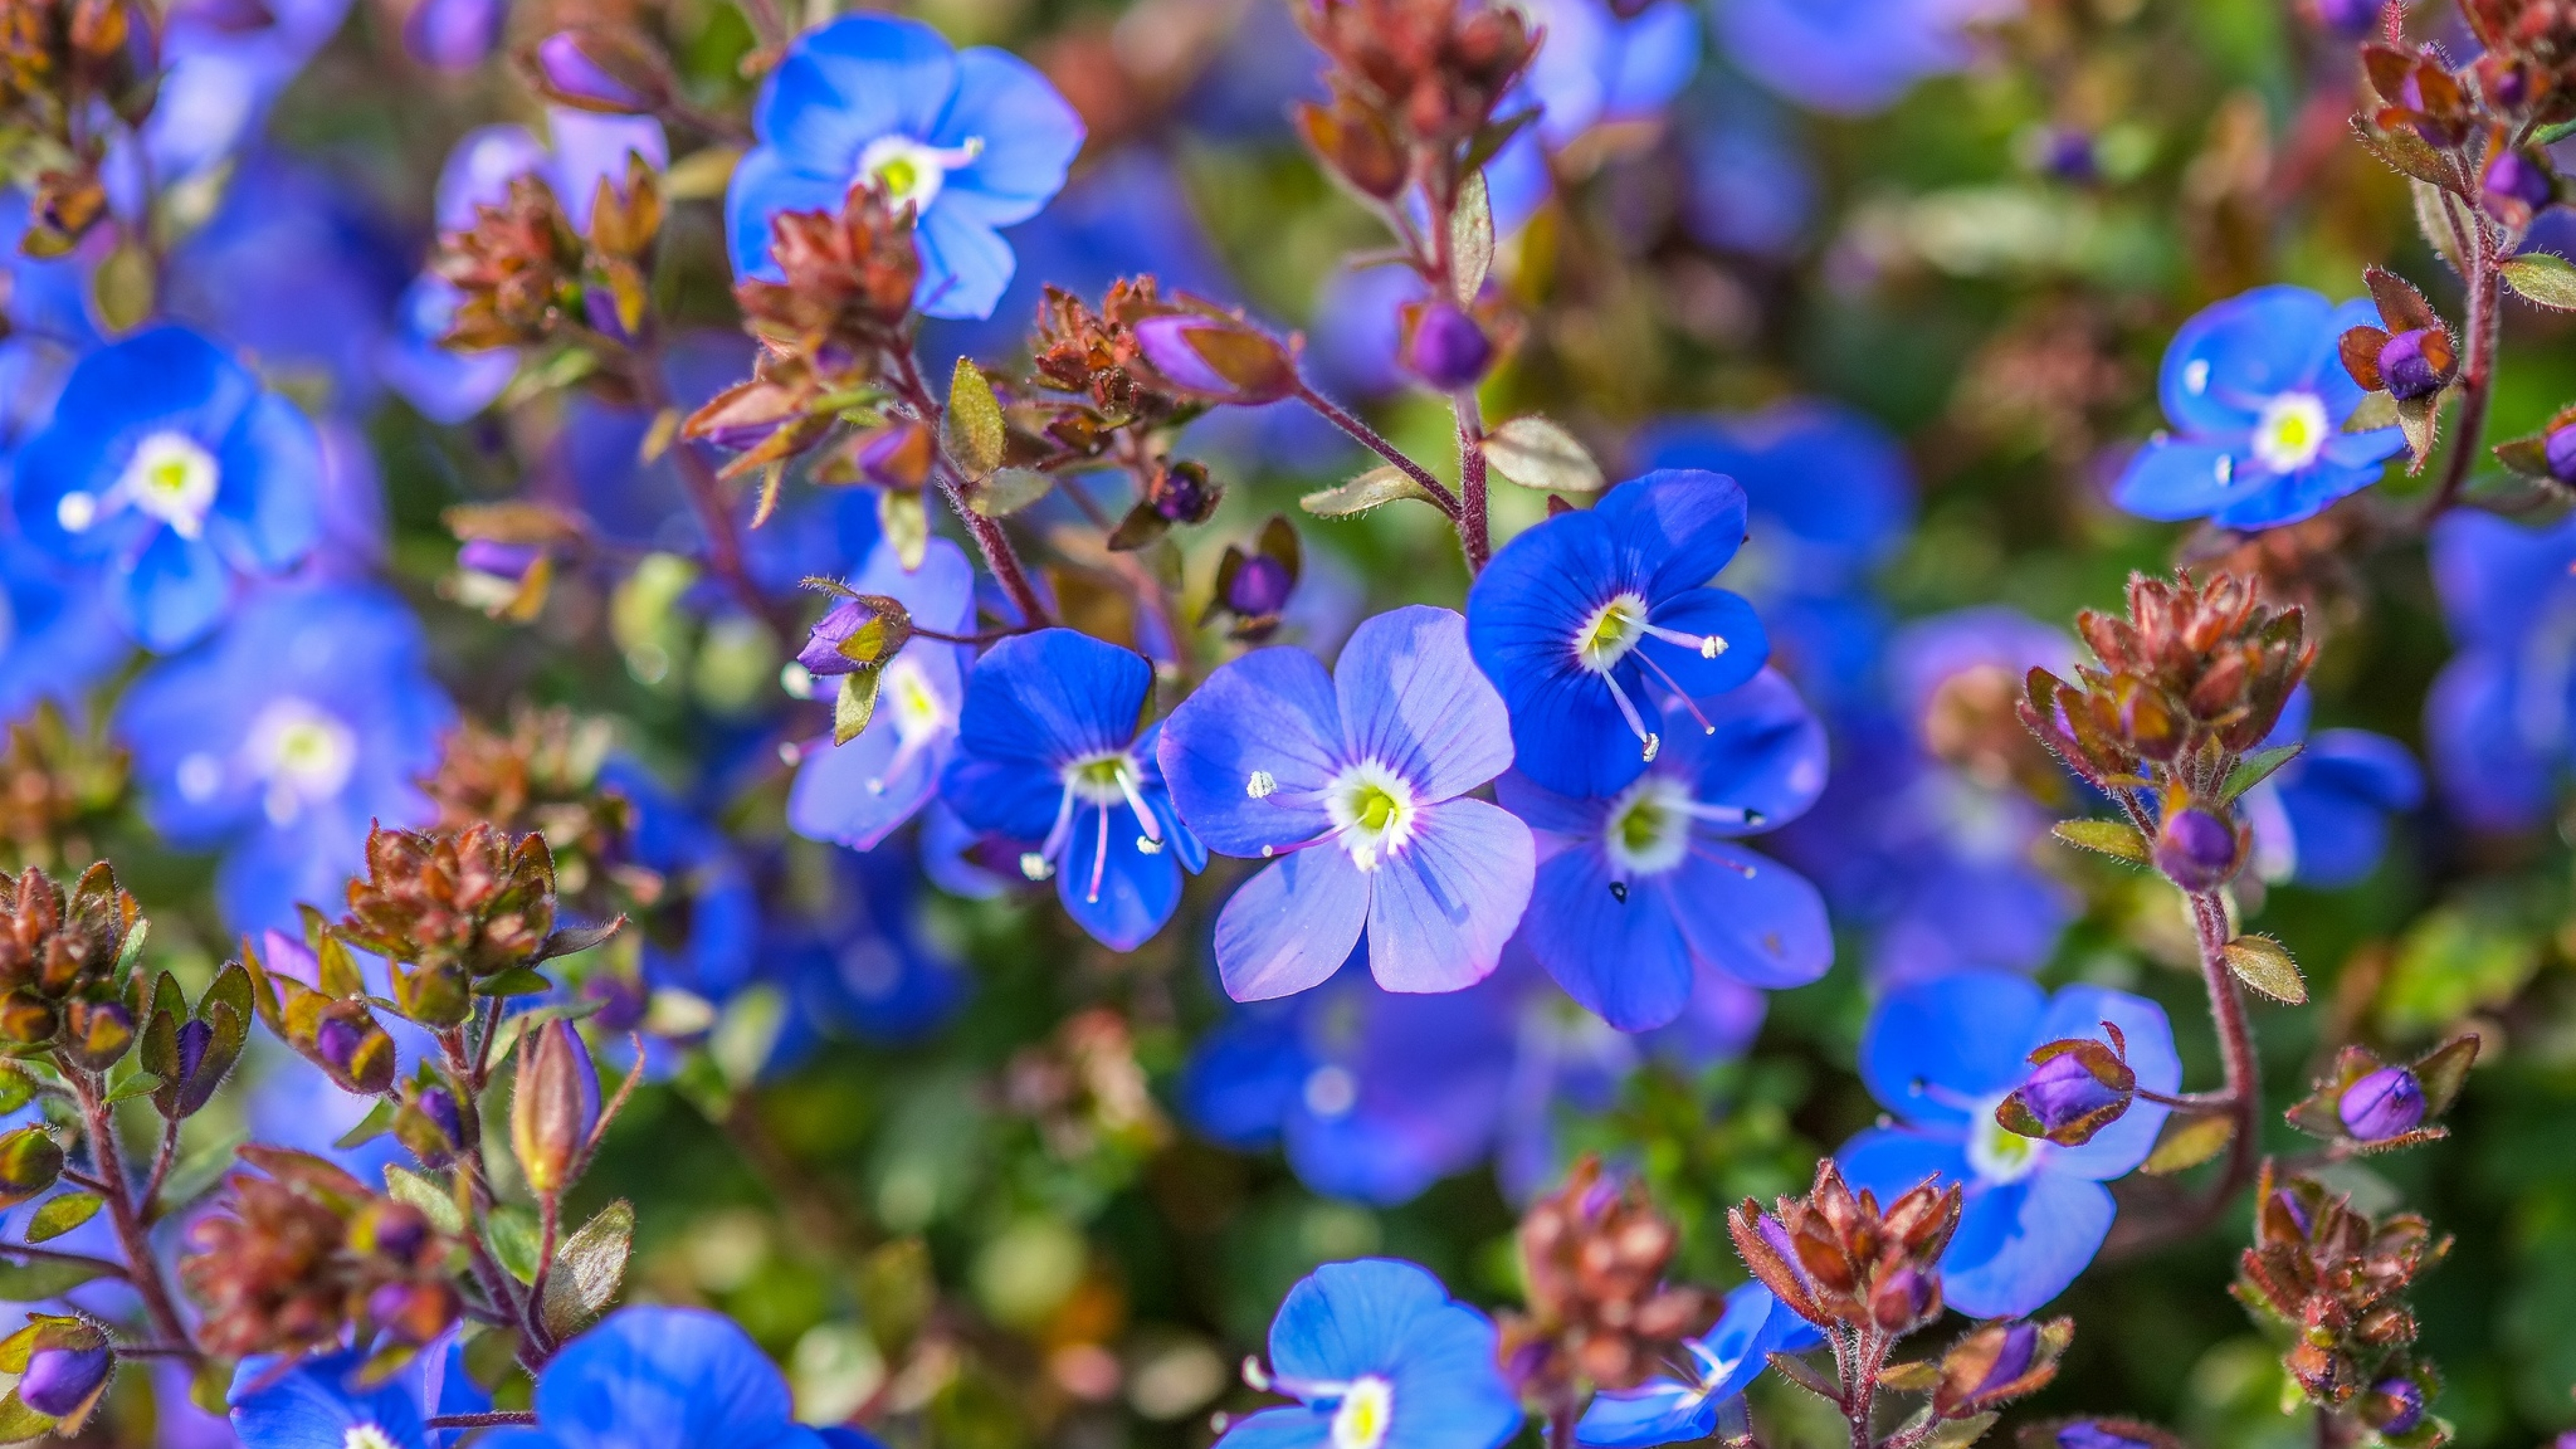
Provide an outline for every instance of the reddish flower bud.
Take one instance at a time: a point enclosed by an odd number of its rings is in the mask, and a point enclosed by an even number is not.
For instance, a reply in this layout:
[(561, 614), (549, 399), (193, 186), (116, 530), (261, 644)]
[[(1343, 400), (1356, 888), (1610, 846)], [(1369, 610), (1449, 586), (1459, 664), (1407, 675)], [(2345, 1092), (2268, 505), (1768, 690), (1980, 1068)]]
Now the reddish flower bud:
[(1257, 406), (1294, 394), (1298, 385), (1294, 361), (1287, 348), (1276, 339), (1238, 319), (1193, 312), (1179, 312), (1147, 317), (1134, 324), (1133, 335), (1143, 363), (1174, 391), (1221, 403)]
[(569, 1186), (580, 1167), (601, 1110), (599, 1078), (586, 1044), (573, 1024), (556, 1018), (545, 1023), (522, 1038), (511, 1112), (511, 1143), (532, 1190), (541, 1196), (554, 1196)]
[(2380, 349), (2376, 360), (2383, 387), (2398, 401), (2416, 401), (2433, 396), (2447, 384), (2456, 369), (2456, 358), (2447, 335), (2436, 329), (2414, 329), (2394, 334)]
[(669, 99), (670, 85), (663, 65), (637, 41), (600, 30), (566, 30), (548, 36), (533, 49), (531, 68), (540, 89), (551, 99), (574, 108), (610, 113), (647, 113)]

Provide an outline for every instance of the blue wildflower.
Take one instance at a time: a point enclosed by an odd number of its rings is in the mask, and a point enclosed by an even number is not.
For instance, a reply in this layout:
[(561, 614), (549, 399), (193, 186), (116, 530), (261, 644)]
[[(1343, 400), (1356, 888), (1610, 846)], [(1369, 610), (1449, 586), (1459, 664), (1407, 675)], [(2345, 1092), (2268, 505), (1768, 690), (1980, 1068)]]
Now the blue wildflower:
[(1746, 1283), (1727, 1293), (1720, 1320), (1702, 1337), (1684, 1342), (1692, 1375), (1689, 1379), (1658, 1378), (1632, 1390), (1606, 1392), (1596, 1397), (1576, 1427), (1577, 1442), (1600, 1449), (1631, 1449), (1717, 1437), (1721, 1415), (1767, 1367), (1771, 1352), (1801, 1352), (1823, 1343), (1822, 1332), (1780, 1304), (1774, 1295), (1759, 1283)]
[[(834, 746), (827, 734), (807, 744), (788, 802), (788, 824), (800, 835), (870, 850), (932, 799), (955, 743), (971, 651), (964, 646), (916, 636), (882, 671), (876, 708), (867, 728), (845, 745)], [(880, 541), (849, 585), (857, 593), (895, 598), (904, 604), (917, 626), (956, 636), (970, 632), (973, 619), (974, 568), (957, 545), (944, 539), (932, 539), (917, 570), (905, 571), (893, 546)]]
[(2168, 348), (2159, 375), (2160, 402), (2176, 433), (2156, 435), (2133, 457), (2114, 491), (2119, 506), (2145, 518), (2171, 520), (2206, 517), (2223, 527), (2252, 530), (2300, 521), (2379, 479), (2384, 461), (2405, 447), (2395, 426), (2348, 434), (2341, 429), (2365, 395), (2339, 361), (2339, 337), (2349, 327), (2376, 324), (2377, 312), (2366, 298), (2335, 305), (2316, 292), (2289, 286), (2267, 286), (2211, 305), (2185, 323)]
[(397, 598), (376, 588), (305, 586), (264, 593), (205, 647), (157, 664), (131, 687), (112, 722), (116, 734), (131, 746), (148, 818), (170, 843), (183, 849), (224, 848), (216, 889), (227, 919), (239, 930), (294, 926), (297, 902), (336, 902), (349, 875), (361, 868), (370, 821), (408, 827), (432, 813), (413, 781), (436, 762), (439, 737), (452, 721), (452, 706), (427, 670), (426, 643), (416, 620)]
[(192, 331), (165, 326), (94, 351), (72, 370), (48, 428), (28, 442), (16, 458), (12, 493), (21, 530), (37, 547), (61, 559), (108, 562), (110, 611), (134, 639), (159, 652), (183, 648), (215, 626), (230, 603), (234, 575), (276, 575), (303, 558), (320, 533), (320, 450), (312, 424), (284, 396), (268, 389), (234, 357)]
[(1872, 113), (1890, 106), (1918, 81), (1965, 68), (1973, 53), (1965, 32), (1973, 21), (2017, 11), (2015, 0), (1731, 0), (1717, 9), (1718, 35), (1738, 71), (1776, 92), (1809, 108), (1847, 114)]
[(1746, 535), (1746, 494), (1733, 480), (1697, 470), (1657, 471), (1614, 488), (1591, 509), (1563, 514), (1524, 531), (1496, 555), (1469, 593), (1467, 636), (1476, 661), (1509, 708), (1517, 765), (1535, 784), (1567, 796), (1608, 796), (1635, 780), (1662, 747), (1664, 693), (1695, 713), (1693, 700), (1719, 694), (1750, 679), (1768, 658), (1769, 642), (1749, 603), (1733, 593), (1704, 586), (1733, 556)]
[(1131, 950), (1160, 930), (1178, 904), (1183, 867), (1194, 873), (1205, 866), (1206, 848), (1174, 812), (1155, 753), (1160, 726), (1141, 725), (1153, 688), (1153, 667), (1140, 655), (1067, 629), (1055, 628), (1002, 640), (976, 664), (967, 685), (955, 755), (942, 776), (941, 794), (968, 826), (1039, 844), (1021, 857), (1021, 872), (1033, 881), (1055, 877), (1061, 902), (1082, 928), (1112, 949)]
[(489, 1449), (826, 1449), (819, 1431), (794, 1423), (790, 1394), (784, 1378), (739, 1326), (715, 1313), (689, 1308), (631, 1307), (620, 1310), (568, 1344), (539, 1372), (533, 1402), (537, 1426), (492, 1432), (477, 1442)]
[(915, 302), (930, 317), (980, 318), (990, 314), (1015, 272), (1014, 252), (995, 229), (1030, 219), (1058, 192), (1085, 136), (1079, 117), (1039, 72), (1014, 56), (985, 46), (959, 51), (922, 22), (879, 15), (850, 15), (799, 37), (763, 87), (753, 118), (759, 141), (734, 171), (726, 199), (726, 232), (737, 276), (778, 278), (770, 253), (772, 217), (787, 211), (838, 211), (850, 186), (867, 181), (916, 211), (923, 272)]
[(16, 719), (41, 699), (68, 709), (78, 703), (84, 691), (126, 658), (131, 646), (101, 604), (98, 577), (42, 554), (10, 531), (0, 532), (0, 717)]
[(491, 1400), (465, 1372), (461, 1345), (452, 1340), (429, 1350), (382, 1381), (369, 1384), (360, 1382), (368, 1355), (363, 1349), (352, 1349), (284, 1365), (274, 1358), (252, 1358), (236, 1369), (229, 1397), (231, 1423), (244, 1449), (432, 1449), (457, 1437), (456, 1431), (431, 1431), (425, 1422), (430, 1416), (486, 1412)]
[(2430, 547), (2434, 581), (2457, 652), (2437, 678), (2424, 707), (2429, 754), (2451, 812), (2473, 827), (2490, 831), (2525, 828), (2542, 820), (2568, 769), (2575, 740), (2568, 723), (2576, 711), (2576, 517), (2539, 530), (2482, 511), (2455, 510), (2435, 524)]
[(748, 865), (723, 831), (697, 813), (632, 759), (614, 756), (601, 769), (598, 784), (628, 800), (633, 816), (626, 846), (634, 863), (659, 874), (665, 882), (664, 894), (642, 912), (636, 924), (644, 982), (649, 988), (677, 988), (713, 1002), (724, 1002), (749, 979), (757, 962), (761, 930), (760, 905)]
[(1173, 714), (1160, 747), (1163, 771), (1192, 827), (1219, 852), (1273, 861), (1229, 899), (1216, 925), (1214, 954), (1227, 992), (1237, 1000), (1268, 999), (1304, 990), (1330, 977), (1366, 933), (1373, 975), (1391, 991), (1450, 991), (1490, 974), (1528, 901), (1535, 865), (1529, 830), (1504, 810), (1463, 796), (1508, 767), (1512, 754), (1502, 702), (1469, 658), (1464, 621), (1453, 611), (1417, 605), (1377, 615), (1353, 632), (1332, 674), (1301, 648), (1257, 650), (1220, 669)]
[(824, 1036), (851, 1037), (873, 1044), (907, 1044), (939, 1030), (964, 1004), (973, 984), (970, 976), (927, 926), (917, 866), (898, 852), (833, 850), (819, 890), (809, 900), (776, 903), (768, 910), (761, 952), (764, 973), (780, 981), (795, 1001), (772, 1061), (791, 1059), (819, 1045)]
[(1604, 0), (1535, 0), (1525, 8), (1546, 34), (1518, 89), (1500, 108), (1507, 114), (1535, 104), (1539, 118), (1492, 157), (1485, 174), (1496, 227), (1507, 232), (1523, 224), (1545, 199), (1552, 185), (1549, 154), (1562, 152), (1596, 128), (1652, 120), (1691, 82), (1702, 57), (1699, 14), (1686, 0), (1656, 0), (1640, 9), (1614, 8)]
[(1701, 705), (1714, 733), (1679, 733), (1636, 780), (1611, 797), (1572, 798), (1547, 790), (1516, 771), (1498, 783), (1498, 798), (1535, 831), (1544, 855), (1522, 934), (1531, 951), (1573, 998), (1623, 1031), (1659, 1028), (1683, 1013), (1700, 970), (1713, 970), (1750, 985), (1779, 988), (1812, 982), (1830, 965), (1833, 938), (1821, 895), (1802, 876), (1730, 841), (1801, 814), (1826, 783), (1826, 742), (1823, 729), (1785, 680), (1767, 670), (1743, 686)]
[(2391, 816), (2415, 809), (2422, 799), (2422, 773), (2404, 745), (2385, 736), (2359, 729), (2330, 729), (2310, 734), (2308, 726), (2313, 700), (2304, 683), (2292, 695), (2263, 749), (2303, 742), (2307, 748), (2241, 797), (2241, 806), (2253, 830), (2253, 866), (2262, 879), (2325, 889), (2347, 887), (2369, 876), (2386, 850)]
[(1682, 223), (1691, 236), (1710, 248), (1769, 258), (1790, 256), (1807, 236), (1818, 209), (1821, 190), (1812, 162), (1798, 147), (1780, 108), (1749, 91), (1730, 93), (1687, 110), (1680, 137), (1689, 185), (1680, 211)]
[(1903, 1125), (1865, 1130), (1835, 1156), (1854, 1190), (1874, 1190), (1883, 1202), (1933, 1177), (1965, 1188), (1963, 1216), (1941, 1263), (1944, 1296), (1951, 1306), (1972, 1317), (2003, 1318), (2028, 1314), (2061, 1293), (2093, 1258), (2111, 1227), (2116, 1205), (2104, 1182), (2134, 1170), (2150, 1153), (2169, 1109), (2141, 1099), (2082, 1146), (2067, 1147), (2010, 1133), (1995, 1121), (1995, 1106), (2030, 1075), (2029, 1053), (2052, 1040), (2102, 1036), (2105, 1021), (2121, 1029), (2139, 1088), (2169, 1095), (2179, 1089), (2181, 1069), (2164, 1009), (2144, 998), (2088, 985), (2068, 986), (2051, 997), (2023, 977), (1967, 971), (1891, 991), (1879, 1004), (1864, 1035), (1860, 1063), (1867, 1086)]
[(1290, 1290), (1271, 1326), (1269, 1369), (1247, 1364), (1246, 1376), (1256, 1386), (1300, 1399), (1299, 1405), (1267, 1409), (1237, 1420), (1218, 1442), (1230, 1449), (1497, 1449), (1521, 1428), (1523, 1415), (1496, 1362), (1497, 1332), (1485, 1315), (1451, 1299), (1437, 1277), (1411, 1263), (1387, 1258), (1324, 1264)]

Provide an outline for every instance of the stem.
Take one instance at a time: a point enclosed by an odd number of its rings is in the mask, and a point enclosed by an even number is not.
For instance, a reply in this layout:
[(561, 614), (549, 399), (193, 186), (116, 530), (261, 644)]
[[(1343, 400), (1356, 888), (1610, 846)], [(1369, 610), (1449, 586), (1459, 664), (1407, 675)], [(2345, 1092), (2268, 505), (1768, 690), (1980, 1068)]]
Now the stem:
[(1874, 1449), (1872, 1422), (1875, 1394), (1890, 1342), (1870, 1328), (1855, 1332), (1848, 1377), (1845, 1386), (1845, 1412), (1850, 1430), (1850, 1449)]
[(2191, 896), (2204, 980), (2222, 1051), (2227, 1096), (2236, 1122), (2225, 1172), (2195, 1215), (2194, 1231), (2216, 1218), (2255, 1172), (2259, 1154), (2261, 1099), (2258, 1062), (2241, 989), (2224, 955), (2230, 932), (2224, 903), (2214, 890)]
[(1492, 556), (1488, 510), (1488, 466), (1482, 449), (1483, 427), (1478, 401), (1472, 388), (1462, 389), (1453, 396), (1464, 502), (1459, 522), (1460, 537), (1471, 575), (1479, 572)]
[[(1050, 622), (1049, 615), (1027, 577), (1026, 569), (1001, 525), (968, 507), (960, 484), (943, 454), (937, 461), (937, 486), (978, 547), (987, 567), (1022, 614), (1022, 625), (1033, 630)], [(922, 378), (909, 346), (888, 349), (888, 354), (896, 364), (898, 393), (923, 422), (937, 430), (943, 411)]]
[(1546, 1437), (1548, 1449), (1576, 1449), (1576, 1429), (1578, 1421), (1572, 1394), (1568, 1393), (1563, 1400), (1551, 1407), (1548, 1416)]
[(426, 1427), (436, 1429), (535, 1425), (537, 1421), (536, 1414), (528, 1411), (494, 1411), (430, 1416), (423, 1421)]
[(1301, 379), (1296, 397), (1327, 420), (1404, 472), (1426, 491), (1440, 510), (1454, 521), (1461, 517), (1462, 507), (1457, 496), (1425, 468), (1364, 422), (1317, 393)]
[(158, 1199), (163, 1185), (175, 1159), (180, 1138), (180, 1120), (166, 1117), (153, 1164), (140, 1199), (146, 1223), (156, 1220), (159, 1215)]
[[(2494, 239), (2485, 223), (2472, 215), (2468, 229), (2474, 236), (2474, 244), (2465, 248), (2469, 258), (2467, 344), (2462, 377), (2462, 403), (2453, 444), (2440, 479), (2418, 522), (2425, 528), (2459, 500), (2479, 453), (2491, 391), (2492, 360), (2501, 313), (2497, 303), (2498, 273)], [(2451, 205), (2445, 198), (2446, 214)]]
[(97, 1178), (127, 1265), (126, 1276), (139, 1295), (160, 1340), (172, 1343), (194, 1343), (163, 1278), (143, 1217), (131, 1193), (116, 1133), (112, 1107), (106, 1102), (97, 1074), (77, 1070), (67, 1074), (76, 1094)]

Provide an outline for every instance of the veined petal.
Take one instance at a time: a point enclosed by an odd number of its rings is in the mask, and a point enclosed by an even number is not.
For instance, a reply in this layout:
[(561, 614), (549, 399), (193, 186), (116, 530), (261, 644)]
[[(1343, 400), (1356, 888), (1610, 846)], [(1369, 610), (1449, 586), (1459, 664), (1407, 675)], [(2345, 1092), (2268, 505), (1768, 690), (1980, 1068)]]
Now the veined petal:
[(2240, 432), (2250, 426), (2271, 396), (2313, 381), (2319, 336), (2333, 347), (2333, 307), (2323, 295), (2304, 288), (2277, 285), (2258, 288), (2211, 305), (2187, 321), (2169, 344), (2159, 373), (2159, 396), (2167, 416), (2178, 429), (2197, 434)]
[(1283, 856), (1257, 873), (1230, 897), (1216, 924), (1213, 950), (1227, 995), (1240, 1002), (1270, 999), (1305, 991), (1331, 977), (1356, 946), (1369, 917), (1371, 877), (1358, 870), (1346, 852), (1328, 845)]
[(1961, 1099), (1976, 1099), (2008, 1091), (2027, 1073), (2026, 1054), (2044, 1040), (2038, 1035), (2046, 1004), (2040, 988), (2021, 977), (1977, 970), (1921, 982), (1890, 993), (1873, 1013), (1859, 1053), (1862, 1076), (1880, 1102), (1915, 1123), (1953, 1125), (1967, 1121)]
[(1660, 683), (1667, 677), (1694, 699), (1719, 695), (1743, 685), (1767, 664), (1771, 648), (1768, 635), (1750, 603), (1732, 592), (1714, 588), (1692, 588), (1659, 598), (1648, 619), (1654, 626), (1721, 642), (1721, 651), (1710, 656), (1703, 647), (1690, 647), (1650, 635), (1636, 646), (1661, 672), (1648, 674)]
[(2044, 1169), (2021, 1181), (1993, 1188), (1968, 1198), (1957, 1232), (1943, 1258), (1943, 1293), (1948, 1306), (1965, 1315), (1981, 1318), (2010, 1318), (2032, 1313), (2065, 1290), (2098, 1253), (2113, 1221), (2116, 1206), (2110, 1191), (2097, 1182)]
[(1596, 844), (1585, 843), (1557, 854), (1540, 867), (1520, 938), (1569, 996), (1622, 1031), (1644, 1031), (1664, 1026), (1680, 1016), (1693, 994), (1694, 974), (1689, 950), (1673, 917), (1677, 904), (1663, 879), (1625, 883), (1625, 900), (1614, 894), (1607, 858)]
[(1454, 991), (1482, 979), (1494, 969), (1529, 900), (1535, 873), (1534, 848), (1527, 826), (1500, 808), (1469, 798), (1423, 807), (1411, 842), (1372, 872), (1368, 930), (1372, 971), (1378, 983), (1390, 991)]
[(1479, 786), (1511, 766), (1513, 755), (1509, 720), (1502, 697), (1478, 670), (1468, 648), (1464, 618), (1452, 610), (1411, 605), (1385, 612), (1362, 623), (1344, 646), (1333, 677), (1343, 729), (1343, 756), (1352, 760), (1377, 760), (1404, 776), (1424, 803), (1446, 800)]
[(753, 123), (762, 141), (784, 153), (798, 169), (819, 176), (838, 176), (844, 185), (855, 176), (860, 153), (870, 141), (891, 134), (928, 138), (958, 88), (958, 58), (944, 36), (920, 21), (877, 14), (853, 14), (804, 34), (791, 46), (762, 91), (755, 108)]
[(1016, 260), (1010, 244), (989, 225), (971, 215), (966, 208), (951, 207), (944, 196), (921, 218), (916, 235), (923, 268), (915, 304), (928, 317), (980, 320), (990, 315), (1015, 274)]
[(1832, 961), (1833, 937), (1822, 895), (1804, 876), (1751, 850), (1729, 846), (1692, 855), (1661, 884), (1679, 929), (1694, 957), (1751, 986), (1778, 989), (1803, 985), (1822, 976)]
[(1658, 604), (1674, 594), (1706, 585), (1732, 559), (1746, 538), (1748, 505), (1744, 490), (1733, 479), (1694, 468), (1654, 471), (1611, 489), (1592, 511), (1604, 521), (1613, 550), (1645, 571), (1648, 602)]
[[(1056, 872), (1057, 893), (1066, 911), (1086, 932), (1115, 951), (1133, 950), (1157, 933), (1176, 909), (1182, 888), (1182, 868), (1168, 848), (1148, 853), (1130, 809), (1089, 806), (1075, 809), (1067, 845)], [(1105, 864), (1102, 842), (1106, 838)]]
[(1082, 147), (1086, 131), (1078, 115), (1042, 73), (1013, 54), (987, 47), (974, 47), (958, 54), (956, 92), (927, 141), (945, 149), (980, 144), (975, 160), (948, 173), (942, 191), (942, 203), (967, 202), (969, 213), (988, 227), (1007, 226), (1030, 218), (1063, 187), (1069, 166)]
[(1231, 856), (1260, 856), (1264, 847), (1280, 848), (1314, 838), (1329, 827), (1322, 793), (1341, 766), (1342, 713), (1330, 677), (1315, 657), (1296, 647), (1259, 649), (1221, 667), (1173, 711), (1156, 753), (1179, 810), (1212, 849)]

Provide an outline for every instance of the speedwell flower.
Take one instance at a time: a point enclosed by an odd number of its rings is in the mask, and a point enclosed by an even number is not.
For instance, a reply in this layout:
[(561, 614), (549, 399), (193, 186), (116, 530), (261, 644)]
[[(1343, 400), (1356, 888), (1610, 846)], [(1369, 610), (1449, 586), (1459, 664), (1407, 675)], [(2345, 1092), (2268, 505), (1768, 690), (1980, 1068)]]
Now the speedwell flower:
[(1591, 510), (1565, 513), (1527, 530), (1500, 551), (1469, 592), (1467, 637), (1476, 661), (1508, 706), (1518, 768), (1534, 782), (1561, 795), (1610, 795), (1634, 781), (1661, 750), (1665, 722), (1660, 693), (1680, 697), (1683, 708), (1751, 679), (1768, 657), (1768, 641), (1750, 605), (1733, 593), (1704, 585), (1732, 559), (1746, 535), (1747, 502), (1743, 489), (1731, 479), (1692, 469), (1654, 472), (1613, 489)]
[[(788, 823), (799, 834), (867, 851), (912, 817), (933, 795), (955, 743), (970, 649), (916, 635), (882, 670), (876, 707), (867, 728), (844, 745), (834, 746), (828, 734), (808, 743), (788, 804)], [(957, 636), (969, 632), (974, 612), (972, 566), (955, 543), (935, 538), (928, 542), (919, 569), (906, 572), (894, 547), (880, 540), (849, 585), (858, 594), (892, 597), (904, 605), (917, 626)]]
[(881, 188), (892, 203), (914, 208), (923, 266), (915, 303), (930, 317), (981, 318), (989, 315), (1016, 270), (1012, 249), (995, 229), (1030, 219), (1059, 191), (1086, 133), (1076, 113), (1037, 70), (1012, 55), (985, 46), (956, 51), (936, 30), (917, 21), (870, 14), (846, 16), (802, 36), (791, 46), (759, 96), (753, 121), (760, 141), (733, 172), (727, 196), (727, 232), (737, 277), (777, 280), (780, 274), (770, 255), (772, 218), (782, 212), (839, 211), (849, 187), (864, 182)]
[(1308, 989), (1329, 977), (1366, 933), (1374, 977), (1391, 991), (1455, 991), (1490, 974), (1527, 905), (1536, 864), (1528, 827), (1496, 806), (1461, 797), (1511, 764), (1511, 744), (1502, 702), (1469, 658), (1464, 621), (1453, 611), (1413, 605), (1376, 616), (1356, 629), (1331, 676), (1311, 654), (1289, 646), (1257, 651), (1225, 666), (1175, 711), (1160, 745), (1162, 769), (1186, 818), (1218, 852), (1273, 861), (1230, 899), (1216, 924), (1215, 953), (1225, 988), (1237, 1000), (1269, 999)]
[(1718, 1436), (1720, 1415), (1768, 1366), (1772, 1352), (1798, 1353), (1823, 1342), (1821, 1332), (1781, 1304), (1769, 1290), (1757, 1282), (1741, 1285), (1726, 1295), (1724, 1312), (1709, 1333), (1684, 1343), (1691, 1359), (1688, 1378), (1657, 1378), (1633, 1390), (1606, 1392), (1595, 1398), (1577, 1426), (1577, 1442), (1600, 1449), (1643, 1449), (1647, 1446), (1702, 1440)]
[(535, 1427), (499, 1430), (478, 1441), (492, 1449), (826, 1449), (825, 1434), (793, 1422), (791, 1396), (784, 1378), (739, 1326), (706, 1310), (655, 1306), (623, 1308), (564, 1347), (539, 1373), (534, 1393)]
[(491, 1400), (465, 1372), (461, 1348), (452, 1340), (446, 1347), (427, 1352), (382, 1380), (369, 1381), (363, 1371), (367, 1354), (362, 1348), (306, 1359), (289, 1366), (265, 1357), (245, 1361), (236, 1371), (230, 1399), (231, 1424), (245, 1449), (427, 1449), (455, 1438), (455, 1431), (431, 1431), (424, 1422), (429, 1415), (488, 1411)]
[(1231, 1449), (1497, 1449), (1520, 1429), (1524, 1418), (1496, 1363), (1497, 1330), (1483, 1314), (1451, 1299), (1437, 1277), (1411, 1263), (1388, 1258), (1324, 1264), (1290, 1290), (1271, 1326), (1269, 1367), (1247, 1364), (1246, 1376), (1256, 1387), (1295, 1397), (1300, 1404), (1269, 1409), (1238, 1419), (1218, 1443)]

